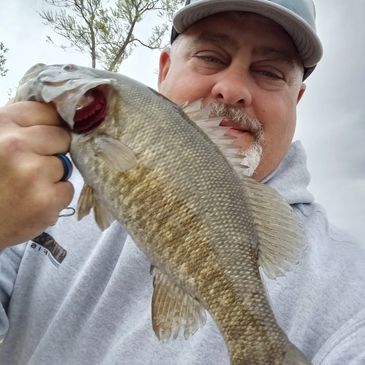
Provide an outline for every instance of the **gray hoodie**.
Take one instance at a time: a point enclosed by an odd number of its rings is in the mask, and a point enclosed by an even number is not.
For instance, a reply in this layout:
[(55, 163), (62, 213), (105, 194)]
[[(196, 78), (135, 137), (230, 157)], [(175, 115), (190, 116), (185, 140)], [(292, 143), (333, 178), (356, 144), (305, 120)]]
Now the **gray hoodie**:
[[(42, 236), (32, 241), (5, 250), (0, 253), (0, 336), (3, 340), (0, 350), (0, 365), (112, 365), (116, 364), (193, 365), (229, 364), (228, 354), (223, 340), (215, 324), (209, 316), (206, 325), (188, 340), (178, 339), (170, 343), (159, 343), (151, 328), (150, 307), (152, 288), (149, 261), (137, 248), (120, 225), (115, 222), (104, 232), (99, 231), (92, 217), (87, 217), (78, 223), (74, 217), (62, 218)], [(295, 270), (276, 280), (264, 279), (276, 318), (289, 337), (316, 365), (365, 365), (365, 251), (346, 235), (330, 225), (322, 208), (313, 202), (313, 196), (308, 192), (309, 176), (305, 164), (305, 154), (299, 142), (293, 144), (280, 166), (265, 182), (277, 190), (292, 206), (305, 228), (308, 245), (305, 255)], [(76, 172), (72, 179), (76, 189), (73, 206), (75, 206), (83, 181)], [(40, 240), (46, 241), (47, 249), (39, 244)], [(57, 249), (56, 242), (67, 251)]]

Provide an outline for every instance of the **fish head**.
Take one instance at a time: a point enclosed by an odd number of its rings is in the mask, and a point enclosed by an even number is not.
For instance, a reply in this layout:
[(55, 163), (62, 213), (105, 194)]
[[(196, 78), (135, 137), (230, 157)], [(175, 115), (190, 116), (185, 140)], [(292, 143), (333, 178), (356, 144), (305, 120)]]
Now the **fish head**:
[[(58, 113), (71, 130), (71, 138), (70, 153), (73, 161), (86, 180), (93, 181), (100, 170), (99, 166), (106, 166), (117, 171), (125, 171), (135, 166), (136, 162), (135, 152), (127, 145), (130, 140), (130, 134), (125, 136), (126, 125), (131, 125), (130, 118), (120, 118), (120, 112), (122, 105), (122, 97), (127, 97), (135, 84), (126, 77), (115, 73), (70, 64), (64, 65), (50, 65), (38, 64), (29, 69), (21, 80), (14, 101), (30, 100), (54, 104)], [(138, 105), (138, 100), (133, 100), (132, 108), (136, 109)], [(134, 120), (140, 120), (137, 116)]]
[(105, 119), (107, 115), (109, 103), (115, 90), (114, 86), (116, 82), (111, 73), (105, 71), (88, 68), (71, 64), (64, 65), (60, 64), (51, 65), (37, 64), (28, 70), (20, 82), (15, 101), (20, 100), (34, 100), (49, 103), (53, 103), (56, 107), (58, 112), (63, 119), (74, 133), (86, 133), (98, 127)]

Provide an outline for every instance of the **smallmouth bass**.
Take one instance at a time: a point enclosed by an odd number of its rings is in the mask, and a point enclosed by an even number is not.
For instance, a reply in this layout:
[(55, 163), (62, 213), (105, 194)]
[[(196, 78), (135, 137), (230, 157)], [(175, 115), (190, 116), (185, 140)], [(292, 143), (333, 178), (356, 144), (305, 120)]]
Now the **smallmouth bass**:
[(35, 65), (22, 79), (15, 100), (34, 100), (54, 103), (59, 113), (73, 131), (70, 153), (85, 182), (79, 201), (78, 214), (80, 219), (93, 210), (97, 224), (104, 230), (114, 220), (118, 220), (126, 229), (138, 246), (151, 261), (154, 290), (152, 301), (152, 326), (158, 338), (164, 341), (176, 338), (181, 332), (187, 338), (198, 330), (205, 322), (205, 310), (209, 311), (223, 335), (233, 365), (301, 365), (310, 364), (279, 327), (271, 310), (260, 275), (260, 268), (271, 277), (282, 275), (299, 259), (303, 249), (301, 229), (288, 205), (270, 188), (247, 177), (239, 177), (232, 165), (202, 129), (186, 115), (203, 114), (207, 118), (209, 110), (188, 106), (183, 110), (155, 91), (133, 80), (119, 74), (72, 65)]

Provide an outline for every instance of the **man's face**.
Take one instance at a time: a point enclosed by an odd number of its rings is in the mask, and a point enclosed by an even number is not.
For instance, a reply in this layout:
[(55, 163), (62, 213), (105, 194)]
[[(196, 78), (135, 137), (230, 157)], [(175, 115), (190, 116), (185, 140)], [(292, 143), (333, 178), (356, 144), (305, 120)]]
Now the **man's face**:
[(305, 89), (302, 83), (303, 69), (294, 45), (285, 31), (275, 23), (263, 17), (252, 14), (227, 12), (208, 17), (196, 23), (177, 38), (171, 49), (163, 52), (160, 59), (159, 84), (159, 91), (179, 105), (199, 99), (209, 104), (217, 102), (230, 106), (259, 121), (262, 128), (259, 140), (257, 134), (240, 127), (230, 114), (225, 115), (221, 126), (229, 127), (225, 133), (232, 138), (232, 143), (239, 148), (241, 154), (250, 149), (256, 140), (262, 147), (262, 157), (253, 177), (260, 180), (270, 174), (278, 165), (286, 153), (293, 137), (296, 117), (296, 106)]

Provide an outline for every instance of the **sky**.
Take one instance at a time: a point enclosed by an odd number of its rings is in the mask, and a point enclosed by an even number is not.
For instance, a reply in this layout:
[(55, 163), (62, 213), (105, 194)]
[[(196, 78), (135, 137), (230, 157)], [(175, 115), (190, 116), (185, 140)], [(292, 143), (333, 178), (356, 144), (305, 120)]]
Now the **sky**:
[[(295, 139), (301, 140), (307, 152), (308, 166), (312, 176), (310, 188), (316, 199), (326, 210), (331, 222), (352, 235), (361, 243), (365, 245), (365, 95), (364, 91), (365, 79), (365, 43), (363, 39), (365, 32), (365, 23), (363, 19), (365, 12), (365, 0), (316, 0), (317, 29), (324, 48), (324, 56), (314, 72), (306, 82), (307, 90), (298, 107), (297, 129)], [(0, 14), (0, 39), (9, 49), (7, 66), (10, 72), (4, 77), (0, 77), (0, 105), (6, 104), (9, 95), (15, 90), (18, 82), (26, 70), (36, 63), (72, 63), (89, 66), (89, 57), (78, 53), (69, 49), (65, 51), (58, 47), (46, 42), (46, 35), (52, 35), (52, 30), (43, 24), (41, 19), (37, 13), (44, 4), (42, 0), (16, 0), (8, 1), (0, 0), (2, 10)], [(152, 87), (156, 87), (159, 52), (138, 48), (122, 66), (119, 71)], [(148, 32), (152, 25), (152, 21), (146, 21), (139, 32)]]

